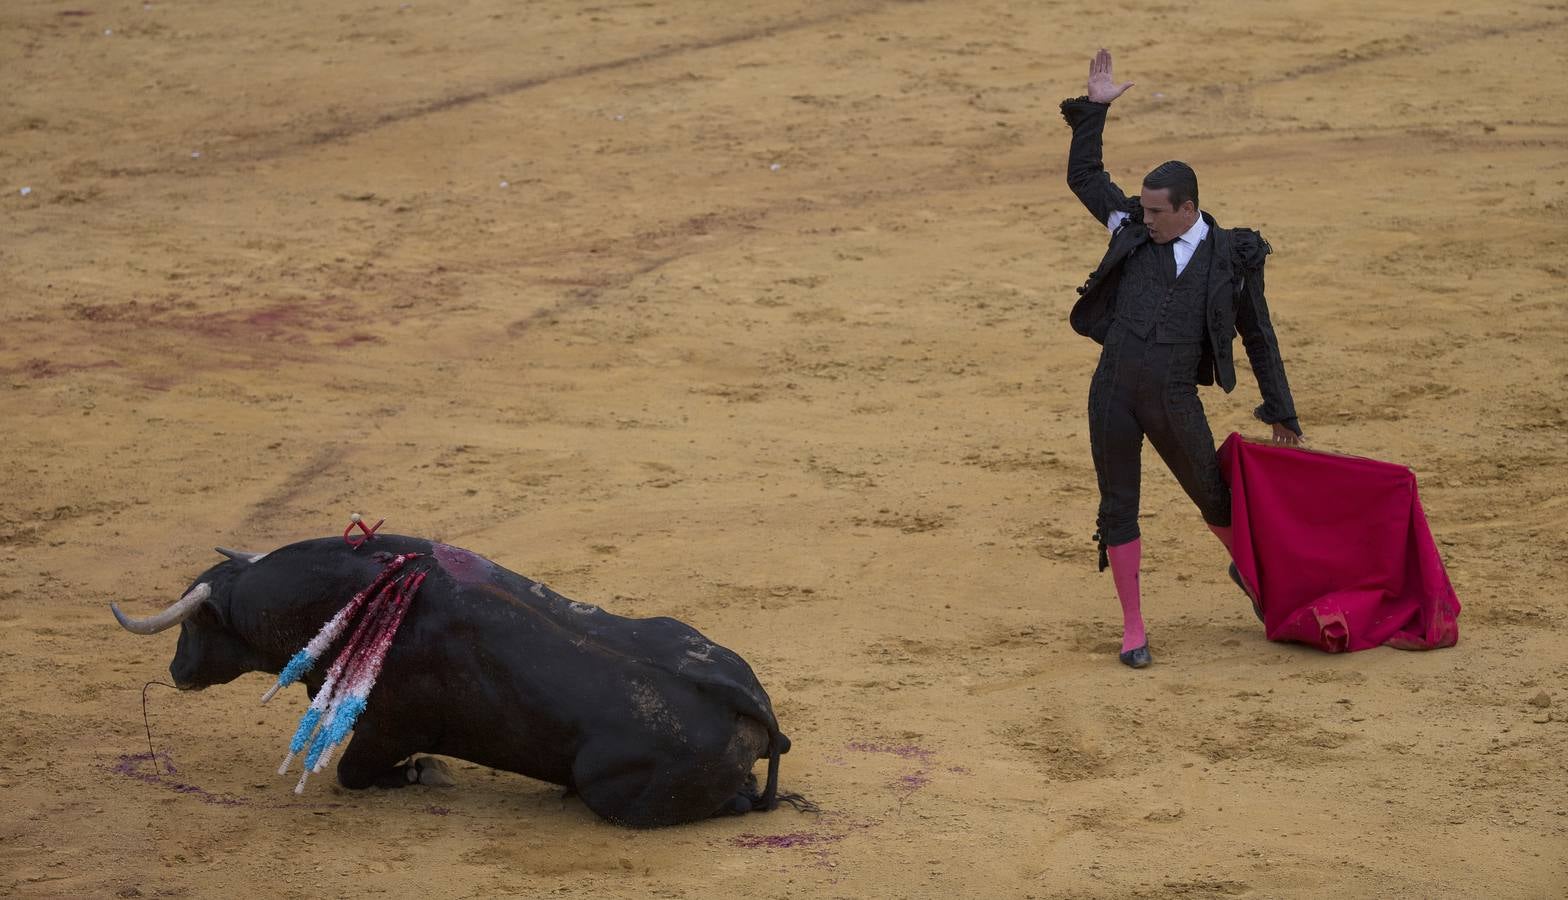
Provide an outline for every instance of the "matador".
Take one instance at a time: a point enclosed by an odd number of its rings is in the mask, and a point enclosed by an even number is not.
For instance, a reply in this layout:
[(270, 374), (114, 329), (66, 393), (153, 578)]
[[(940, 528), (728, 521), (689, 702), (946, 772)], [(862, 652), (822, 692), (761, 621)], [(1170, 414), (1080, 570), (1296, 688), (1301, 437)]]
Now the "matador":
[[(1114, 82), (1111, 54), (1102, 48), (1091, 62), (1086, 96), (1062, 102), (1061, 111), (1073, 131), (1067, 173), (1070, 189), (1111, 236), (1103, 259), (1081, 288), (1069, 320), (1075, 331), (1100, 343), (1103, 349), (1089, 388), (1089, 434), (1100, 497), (1097, 526), (1101, 571), (1109, 566), (1123, 613), (1122, 663), (1138, 669), (1152, 662), (1142, 615), (1139, 572), (1142, 550), (1138, 520), (1141, 451), (1145, 435), (1229, 553), (1232, 547), (1230, 492), (1220, 473), (1212, 434), (1196, 386), (1217, 384), (1228, 393), (1236, 386), (1231, 343), (1239, 332), (1263, 398), (1256, 417), (1272, 426), (1274, 441), (1298, 445), (1302, 436), (1264, 295), (1264, 262), (1271, 249), (1256, 230), (1221, 228), (1208, 212), (1200, 210), (1197, 178), (1190, 166), (1177, 160), (1160, 164), (1144, 178), (1140, 196), (1128, 197), (1109, 177), (1102, 162), (1102, 134), (1110, 105), (1133, 85)], [(1231, 577), (1248, 592), (1232, 565)]]

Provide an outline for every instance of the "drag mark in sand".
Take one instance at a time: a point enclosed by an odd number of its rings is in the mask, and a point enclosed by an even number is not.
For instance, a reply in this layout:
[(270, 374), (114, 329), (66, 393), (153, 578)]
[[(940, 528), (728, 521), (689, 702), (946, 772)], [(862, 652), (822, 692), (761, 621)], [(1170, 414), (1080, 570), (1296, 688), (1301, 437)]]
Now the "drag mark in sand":
[(585, 64), (558, 71), (517, 78), (423, 102), (405, 109), (384, 111), (368, 119), (343, 122), (309, 136), (302, 145), (295, 139), (249, 156), (252, 161), (276, 158), (299, 148), (336, 143), (403, 122), (514, 94), (554, 83), (657, 62), (665, 59), (756, 41), (772, 39), (852, 18), (873, 14), (893, 5), (907, 4), (913, 0), (879, 0), (852, 8), (792, 20), (759, 24), (716, 37), (666, 45), (644, 52)]

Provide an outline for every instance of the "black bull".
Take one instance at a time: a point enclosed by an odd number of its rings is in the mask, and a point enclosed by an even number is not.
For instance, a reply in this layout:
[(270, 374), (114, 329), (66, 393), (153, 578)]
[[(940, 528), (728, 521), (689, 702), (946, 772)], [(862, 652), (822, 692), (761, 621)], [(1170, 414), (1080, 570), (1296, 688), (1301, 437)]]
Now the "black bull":
[[(180, 689), (201, 689), (256, 671), (277, 673), (354, 594), (374, 582), (389, 554), (422, 553), (412, 564), (428, 573), (385, 659), (384, 667), (336, 771), (341, 785), (353, 789), (406, 783), (402, 762), (418, 752), (445, 755), (568, 787), (593, 811), (618, 825), (653, 827), (776, 807), (778, 799), (805, 802), (777, 791), (779, 755), (789, 749), (766, 694), (744, 659), (671, 618), (627, 619), (570, 599), (468, 551), (411, 537), (379, 535), (355, 551), (338, 537), (300, 542), (258, 557), (224, 550), (230, 559), (203, 572), (180, 602), (147, 620), (132, 620), (113, 609), (122, 626), (149, 634), (180, 623), (181, 633), (170, 671)], [(331, 648), (303, 680), (312, 698), (320, 688), (338, 647)], [(751, 769), (758, 759), (769, 760), (766, 787), (758, 794)]]

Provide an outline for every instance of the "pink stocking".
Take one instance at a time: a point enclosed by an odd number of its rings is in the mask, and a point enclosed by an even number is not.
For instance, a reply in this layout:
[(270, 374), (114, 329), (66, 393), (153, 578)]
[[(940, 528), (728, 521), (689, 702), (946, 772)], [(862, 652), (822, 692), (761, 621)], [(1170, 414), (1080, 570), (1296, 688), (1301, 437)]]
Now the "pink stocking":
[(1141, 557), (1141, 538), (1106, 549), (1124, 619), (1123, 653), (1147, 644), (1145, 628), (1141, 615), (1139, 572)]

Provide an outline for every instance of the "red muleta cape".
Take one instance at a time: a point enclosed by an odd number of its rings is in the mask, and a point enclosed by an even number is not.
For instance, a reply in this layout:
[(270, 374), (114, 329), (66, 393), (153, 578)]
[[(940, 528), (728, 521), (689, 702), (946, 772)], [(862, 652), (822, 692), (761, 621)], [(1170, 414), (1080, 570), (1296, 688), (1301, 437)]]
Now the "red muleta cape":
[(1448, 578), (1419, 501), (1413, 471), (1396, 464), (1249, 441), (1232, 432), (1219, 451), (1219, 462), (1231, 489), (1235, 563), (1244, 580), (1256, 590), (1268, 640), (1304, 642), (1328, 652), (1354, 651), (1382, 645), (1411, 650), (1447, 647), (1457, 643), (1460, 604)]

